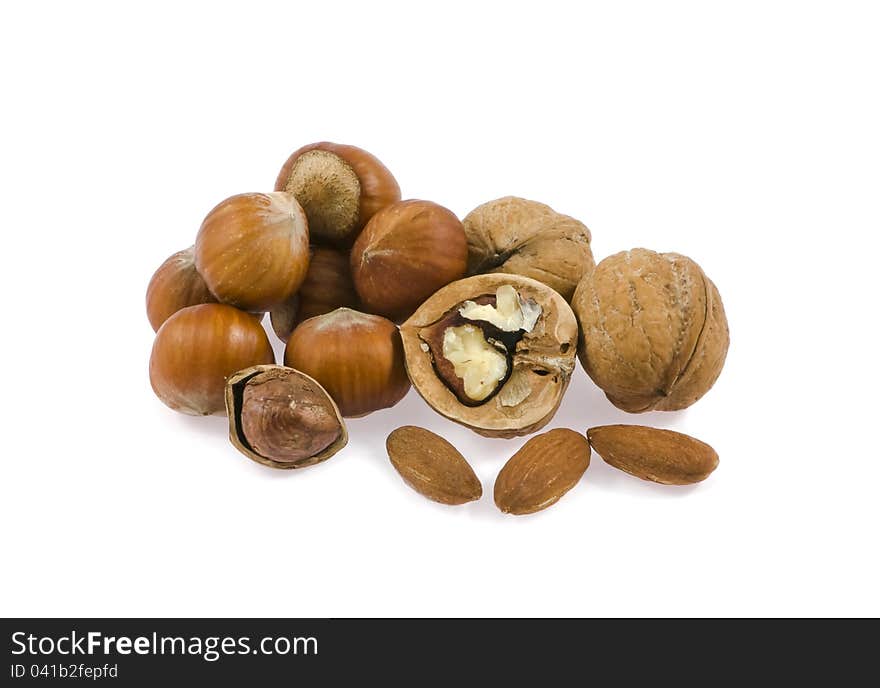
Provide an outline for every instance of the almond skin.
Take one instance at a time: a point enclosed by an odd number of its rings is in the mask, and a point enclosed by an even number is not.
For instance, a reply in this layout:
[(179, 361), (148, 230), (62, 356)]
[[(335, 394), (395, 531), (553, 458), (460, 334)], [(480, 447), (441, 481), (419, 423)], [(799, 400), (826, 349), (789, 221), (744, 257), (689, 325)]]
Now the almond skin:
[(609, 425), (590, 429), (587, 434), (592, 448), (609, 464), (641, 479), (668, 485), (685, 485), (700, 482), (709, 476), (719, 464), (719, 458), (714, 449), (705, 443), (682, 433), (636, 425)]
[(428, 499), (447, 505), (458, 505), (479, 499), (482, 495), (482, 486), (474, 471), (465, 459), (449, 442), (432, 432), (416, 426), (404, 426), (393, 431), (386, 440), (386, 447), (391, 463), (408, 485)]
[(590, 463), (590, 446), (585, 437), (579, 433), (566, 429), (554, 429), (531, 439), (507, 462), (498, 475), (494, 489), (494, 501), (502, 512), (521, 515), (537, 512), (554, 504), (580, 480)]

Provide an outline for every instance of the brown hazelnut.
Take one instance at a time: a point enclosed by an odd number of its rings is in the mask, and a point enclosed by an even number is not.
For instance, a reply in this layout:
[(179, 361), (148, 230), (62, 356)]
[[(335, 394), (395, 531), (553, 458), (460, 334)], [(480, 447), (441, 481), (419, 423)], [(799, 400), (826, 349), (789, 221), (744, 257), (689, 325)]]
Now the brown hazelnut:
[(348, 437), (344, 423), (336, 405), (327, 393), (315, 380), (296, 370), (274, 365), (260, 365), (240, 371), (230, 377), (226, 387), (226, 403), (232, 444), (246, 456), (261, 464), (276, 468), (293, 469), (314, 465), (331, 457), (346, 445)]
[(660, 253), (638, 248), (605, 258), (579, 285), (572, 302), (581, 330), (580, 359), (586, 371), (614, 405), (628, 412), (683, 409), (694, 403), (711, 388), (723, 367), (729, 343), (728, 326), (719, 291), (692, 259), (673, 253)]
[(162, 263), (151, 278), (146, 295), (146, 306), (148, 318), (153, 329), (157, 331), (168, 317), (185, 307), (217, 301), (197, 271), (194, 262), (194, 248), (190, 247), (174, 254)]
[(237, 371), (254, 365), (274, 363), (274, 354), (265, 331), (255, 317), (231, 306), (220, 304), (204, 304), (184, 308), (168, 318), (158, 331), (153, 345), (149, 368), (151, 384), (157, 396), (170, 408), (192, 415), (222, 414), (225, 410), (224, 389), (227, 378)]
[(429, 201), (409, 200), (396, 203), (383, 209), (372, 218), (356, 241), (351, 253), (351, 268), (356, 290), (366, 310), (396, 320), (408, 317), (426, 298), (445, 285), (464, 276), (467, 265), (467, 242), (461, 223), (453, 213), (445, 208)]
[(325, 314), (341, 307), (357, 308), (359, 304), (358, 298), (352, 281), (348, 255), (335, 249), (324, 247), (313, 247), (309, 267), (304, 281), (296, 294), (270, 312), (271, 324), (278, 337), (285, 342), (298, 324), (312, 317)]
[(293, 153), (284, 164), (276, 181), (275, 190), (292, 193), (305, 210), (313, 240), (349, 246), (371, 217), (381, 208), (401, 198), (399, 185), (388, 169), (374, 156), (362, 149), (349, 145), (321, 142), (304, 146)]
[(595, 265), (590, 246), (591, 233), (584, 224), (541, 203), (515, 197), (504, 197), (484, 204), (471, 211), (462, 221), (468, 244), (468, 275), (496, 272), (522, 275), (545, 283), (570, 301), (578, 283)]
[(240, 194), (227, 199), (215, 207), (203, 221), (195, 243), (195, 258), (196, 266), (212, 293), (221, 301), (248, 311), (265, 311), (285, 301), (297, 290), (305, 277), (309, 261), (308, 225), (303, 210), (290, 194), (275, 192)]
[(528, 434), (541, 428), (552, 418), (568, 385), (575, 364), (577, 325), (570, 307), (558, 293), (538, 281), (516, 275), (488, 274), (468, 278), (452, 283), (431, 296), (400, 328), (409, 375), (416, 390), (439, 413), (484, 435), (494, 437), (510, 437)]
[(376, 410), (392, 406), (403, 398), (410, 387), (404, 363), (403, 352), (398, 329), (393, 323), (379, 316), (365, 314), (346, 308), (340, 308), (330, 313), (312, 318), (299, 325), (289, 338), (285, 352), (285, 365), (303, 372), (317, 380), (329, 393), (345, 417), (359, 417)]

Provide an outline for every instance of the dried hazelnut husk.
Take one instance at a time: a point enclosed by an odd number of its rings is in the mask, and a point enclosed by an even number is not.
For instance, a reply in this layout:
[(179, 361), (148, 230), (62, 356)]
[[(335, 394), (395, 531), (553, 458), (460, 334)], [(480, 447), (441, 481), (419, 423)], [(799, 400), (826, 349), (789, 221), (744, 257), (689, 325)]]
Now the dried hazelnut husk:
[(420, 200), (406, 200), (386, 207), (372, 218), (354, 244), (351, 254), (351, 270), (357, 292), (367, 311), (378, 314), (399, 322), (410, 315), (429, 296), (445, 285), (465, 276), (467, 263), (467, 242), (461, 222), (451, 211), (433, 202)]
[(309, 267), (304, 281), (294, 296), (270, 311), (271, 324), (278, 337), (285, 343), (298, 324), (310, 318), (325, 314), (341, 307), (357, 309), (359, 305), (358, 297), (352, 280), (348, 255), (336, 249), (325, 247), (313, 247)]
[(729, 345), (728, 326), (722, 302), (716, 287), (693, 260), (675, 253), (661, 253), (638, 248), (605, 258), (579, 285), (572, 302), (581, 330), (579, 357), (586, 371), (613, 404), (624, 411), (636, 413), (654, 410), (678, 410), (690, 406), (710, 389), (721, 372)]
[(297, 327), (288, 340), (284, 357), (285, 365), (301, 371), (317, 380), (328, 392), (337, 404), (344, 417), (359, 417), (377, 410), (393, 406), (405, 396), (411, 386), (404, 363), (403, 350), (397, 326), (385, 318), (362, 313), (346, 308), (339, 308), (330, 313), (309, 319)]
[(331, 457), (346, 445), (348, 438), (346, 429), (338, 408), (329, 395), (313, 378), (293, 369), (275, 365), (260, 365), (241, 370), (229, 378), (226, 388), (226, 406), (229, 420), (230, 440), (238, 450), (256, 462), (275, 468), (294, 469), (314, 465)]
[(211, 291), (220, 301), (248, 311), (265, 311), (285, 301), (299, 288), (305, 277), (309, 262), (309, 233), (305, 214), (292, 195), (281, 192), (267, 193), (246, 193), (230, 197), (216, 206), (203, 221), (195, 243), (195, 265)]
[(409, 375), (416, 390), (437, 412), (483, 435), (494, 437), (510, 437), (528, 434), (541, 428), (552, 418), (568, 385), (574, 365), (577, 342), (577, 325), (570, 307), (558, 293), (536, 280), (509, 274), (487, 274), (464, 279), (448, 285), (429, 298), (400, 328)]
[(192, 415), (222, 414), (225, 410), (225, 386), (227, 378), (237, 371), (254, 365), (274, 363), (274, 353), (265, 331), (257, 318), (226, 304), (204, 304), (184, 308), (168, 318), (159, 330), (154, 341), (149, 366), (150, 382), (157, 396), (170, 408)]
[(592, 270), (595, 264), (590, 247), (591, 233), (585, 225), (572, 217), (558, 213), (548, 206), (538, 202), (515, 197), (504, 197), (486, 203), (471, 211), (462, 221), (468, 244), (468, 275), (497, 272), (521, 275), (535, 279), (551, 287), (569, 301), (582, 278)]
[(174, 254), (164, 261), (151, 278), (146, 292), (146, 308), (149, 321), (155, 332), (171, 315), (184, 308), (199, 304), (217, 302), (196, 269), (194, 259), (194, 248), (192, 246)]
[(285, 163), (276, 179), (275, 190), (292, 193), (305, 210), (313, 241), (350, 246), (360, 231), (377, 211), (401, 198), (399, 185), (389, 170), (372, 154), (355, 146), (325, 142), (308, 144), (294, 152)]

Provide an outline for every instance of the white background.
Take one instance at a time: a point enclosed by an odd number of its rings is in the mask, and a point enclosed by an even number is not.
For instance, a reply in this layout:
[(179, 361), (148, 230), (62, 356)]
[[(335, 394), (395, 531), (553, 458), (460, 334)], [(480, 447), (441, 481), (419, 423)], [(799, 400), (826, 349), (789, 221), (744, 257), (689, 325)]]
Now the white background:
[[(877, 258), (880, 223), (880, 23), (876, 4), (848, 2), (680, 2), (556, 3), (536, 3), (238, 3), (3, 3), (0, 23), (3, 336), (0, 613), (7, 615), (175, 616), (550, 615), (880, 615), (878, 551)], [(579, 367), (552, 428), (633, 421), (684, 430), (712, 443), (721, 455), (720, 468), (703, 485), (687, 488), (654, 486), (610, 469), (596, 455), (580, 486), (543, 514), (519, 518), (500, 515), (490, 498), (495, 474), (524, 440), (486, 440), (437, 416), (413, 391), (399, 406), (350, 423), (350, 446), (327, 463), (300, 472), (273, 471), (246, 460), (228, 444), (224, 418), (188, 418), (166, 409), (149, 390), (147, 366), (152, 339), (143, 304), (146, 282), (165, 256), (190, 244), (206, 211), (231, 193), (270, 189), (281, 164), (294, 148), (317, 139), (353, 143), (376, 153), (397, 176), (405, 197), (430, 198), (463, 215), (480, 203), (508, 193), (538, 199), (589, 224), (596, 258), (636, 246), (682, 252), (696, 259), (721, 289), (733, 343), (717, 387), (687, 412), (630, 416), (613, 408)], [(484, 485), (484, 500), (456, 509), (430, 503), (406, 487), (388, 463), (383, 441), (390, 430), (409, 422), (443, 433), (470, 458)]]

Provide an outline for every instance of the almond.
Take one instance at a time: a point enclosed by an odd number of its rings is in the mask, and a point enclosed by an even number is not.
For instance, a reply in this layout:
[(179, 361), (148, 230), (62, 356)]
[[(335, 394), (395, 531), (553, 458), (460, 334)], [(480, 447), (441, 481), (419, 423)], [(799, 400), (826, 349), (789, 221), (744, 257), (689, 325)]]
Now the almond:
[(495, 483), (494, 492), (495, 503), (502, 512), (520, 515), (532, 513), (547, 508), (555, 503), (578, 482), (589, 466), (590, 458), (590, 447), (585, 437), (579, 433), (566, 429), (555, 429), (530, 439), (505, 465), (499, 473)]
[(711, 446), (692, 437), (678, 432), (635, 425), (609, 425), (590, 429), (587, 434), (592, 448), (609, 464), (641, 479), (669, 485), (684, 485), (703, 481), (719, 465), (718, 455)]
[(408, 485), (427, 498), (443, 504), (458, 505), (479, 499), (482, 495), (482, 486), (474, 471), (458, 450), (447, 441), (434, 433), (416, 426), (404, 426), (393, 431), (386, 440), (386, 447), (391, 463)]

